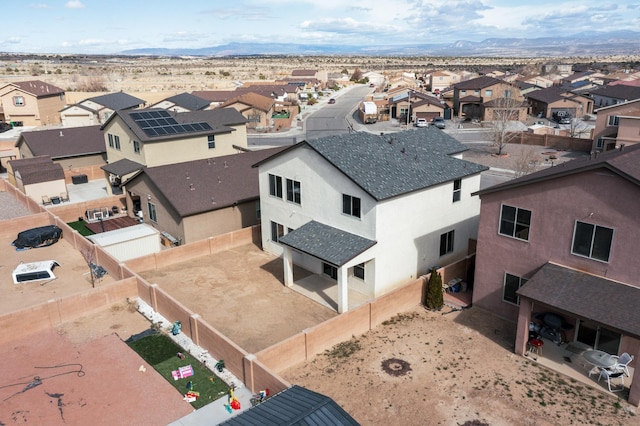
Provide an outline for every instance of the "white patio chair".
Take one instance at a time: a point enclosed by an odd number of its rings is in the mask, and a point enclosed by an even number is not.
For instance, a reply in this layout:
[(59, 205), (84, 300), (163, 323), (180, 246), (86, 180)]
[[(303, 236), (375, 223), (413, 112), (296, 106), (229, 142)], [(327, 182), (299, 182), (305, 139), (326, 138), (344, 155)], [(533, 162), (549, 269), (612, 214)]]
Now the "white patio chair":
[[(625, 373), (623, 369), (613, 370), (601, 369), (599, 377), (598, 382), (604, 377), (607, 381), (609, 392), (618, 392), (624, 390), (625, 387), (624, 382), (624, 377)], [(621, 382), (621, 387), (619, 388), (612, 389), (611, 380), (616, 378), (620, 378)]]
[(613, 356), (614, 359), (616, 359), (616, 365), (612, 368), (615, 370), (623, 370), (625, 375), (630, 378), (630, 373), (628, 369), (628, 366), (630, 363), (634, 358), (635, 357), (625, 352), (618, 357), (619, 356)]

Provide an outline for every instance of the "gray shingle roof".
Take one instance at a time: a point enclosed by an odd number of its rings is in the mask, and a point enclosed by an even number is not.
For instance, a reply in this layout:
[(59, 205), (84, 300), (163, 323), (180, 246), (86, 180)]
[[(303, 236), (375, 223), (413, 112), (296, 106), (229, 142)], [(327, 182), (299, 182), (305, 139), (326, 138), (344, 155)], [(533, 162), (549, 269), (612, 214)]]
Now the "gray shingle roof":
[(205, 99), (195, 95), (187, 93), (181, 93), (166, 99), (174, 104), (187, 109), (191, 111), (197, 111), (206, 108), (210, 105), (209, 101)]
[(269, 398), (262, 403), (245, 411), (220, 424), (230, 426), (316, 426), (350, 426), (360, 425), (349, 414), (330, 398), (299, 386), (293, 386)]
[(279, 242), (290, 247), (313, 256), (326, 262), (339, 267), (343, 265), (354, 257), (372, 247), (376, 242), (348, 232), (314, 221), (310, 221), (304, 225), (290, 232), (279, 239)]
[(322, 138), (303, 142), (307, 144), (374, 198), (379, 201), (444, 183), (479, 173), (487, 169), (487, 167), (452, 157), (451, 155), (467, 151), (466, 147), (454, 138), (434, 127), (423, 128), (379, 136), (363, 132)]
[(192, 137), (200, 135), (205, 135), (229, 133), (236, 130), (228, 126), (246, 124), (246, 118), (239, 112), (233, 108), (223, 108), (212, 110), (193, 111), (181, 113), (176, 113), (172, 111), (156, 108), (151, 109), (137, 110), (120, 110), (113, 113), (102, 127), (103, 128), (114, 119), (118, 117), (133, 131), (138, 139), (143, 142), (151, 142), (186, 138), (185, 134), (171, 134), (163, 136), (148, 136), (131, 117), (131, 113), (138, 113), (142, 111), (167, 111), (179, 124), (202, 122), (206, 122), (211, 126), (212, 130), (205, 130), (186, 133), (186, 137)]
[(116, 92), (90, 98), (87, 99), (115, 111), (119, 110), (135, 108), (145, 104), (146, 101), (123, 92)]
[(561, 310), (581, 318), (595, 321), (634, 337), (640, 337), (640, 288), (617, 282), (552, 263), (547, 263), (517, 291), (519, 295)]
[(106, 151), (104, 137), (99, 125), (91, 126), (75, 127), (71, 128), (67, 127), (47, 130), (29, 131), (22, 132), (16, 143), (18, 147), (23, 143), (27, 145), (34, 156), (48, 155), (53, 159), (76, 157), (86, 155), (105, 153)]
[(607, 86), (594, 90), (590, 94), (595, 95), (617, 99), (624, 101), (628, 101), (640, 98), (640, 87), (636, 87), (623, 85), (607, 85)]

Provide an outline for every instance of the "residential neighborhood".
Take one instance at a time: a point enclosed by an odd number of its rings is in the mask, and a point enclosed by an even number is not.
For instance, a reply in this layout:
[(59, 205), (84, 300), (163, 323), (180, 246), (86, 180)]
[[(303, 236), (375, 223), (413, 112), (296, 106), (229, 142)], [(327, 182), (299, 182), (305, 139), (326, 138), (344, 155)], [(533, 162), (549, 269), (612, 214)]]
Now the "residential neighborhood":
[[(268, 387), (275, 395), (272, 404), (299, 410), (298, 416), (326, 415), (330, 424), (360, 424), (333, 399), (285, 379), (292, 370), (418, 307), (443, 320), (476, 311), (514, 330), (500, 338), (512, 361), (532, 363), (624, 403), (625, 416), (640, 407), (640, 333), (637, 306), (640, 301), (638, 256), (640, 161), (640, 70), (550, 61), (539, 67), (479, 68), (366, 69), (341, 70), (305, 64), (269, 79), (263, 74), (219, 88), (146, 94), (136, 92), (74, 93), (57, 86), (49, 75), (13, 77), (0, 87), (0, 177), (0, 236), (10, 244), (19, 232), (55, 224), (64, 236), (24, 251), (10, 247), (0, 285), (12, 307), (0, 313), (0, 321), (8, 328), (29, 321), (25, 333), (49, 331), (124, 301), (137, 301), (137, 311), (158, 328), (179, 327), (172, 337), (210, 365), (222, 363), (230, 395), (188, 414), (184, 407), (172, 408), (165, 424), (195, 424), (204, 411), (229, 424), (253, 424), (268, 411), (270, 398), (251, 409), (249, 400)], [(21, 264), (40, 261), (44, 252), (64, 271), (31, 296), (21, 298), (32, 282), (13, 283), (9, 275)], [(438, 276), (439, 309), (425, 309), (430, 283)], [(323, 402), (332, 414), (290, 402), (292, 397)], [(274, 288), (279, 298), (302, 310), (293, 316), (269, 298)], [(233, 401), (234, 389), (245, 407), (236, 413), (223, 405)], [(255, 277), (255, 282), (239, 281), (227, 264)], [(261, 314), (265, 323), (246, 325), (240, 317)], [(47, 312), (35, 320), (30, 312)], [(269, 327), (282, 329), (267, 337)], [(10, 335), (2, 343), (13, 345)]]

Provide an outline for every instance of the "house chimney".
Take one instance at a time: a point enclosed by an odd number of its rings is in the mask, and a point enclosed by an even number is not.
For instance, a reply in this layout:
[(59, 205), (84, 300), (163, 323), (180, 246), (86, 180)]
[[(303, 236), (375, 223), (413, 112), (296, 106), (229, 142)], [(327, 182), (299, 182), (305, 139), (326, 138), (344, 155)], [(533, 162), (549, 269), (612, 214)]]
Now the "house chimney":
[(186, 172), (186, 179), (189, 180), (190, 178), (189, 174), (190, 173)]
[(227, 168), (228, 166), (226, 161), (224, 161), (224, 168)]
[(218, 175), (218, 184), (222, 183), (221, 179)]

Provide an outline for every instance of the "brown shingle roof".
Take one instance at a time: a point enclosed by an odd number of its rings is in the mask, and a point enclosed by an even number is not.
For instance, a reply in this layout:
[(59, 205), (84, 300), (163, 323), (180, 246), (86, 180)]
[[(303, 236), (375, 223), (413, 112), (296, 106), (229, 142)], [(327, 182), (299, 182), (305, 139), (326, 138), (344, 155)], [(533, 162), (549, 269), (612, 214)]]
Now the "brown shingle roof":
[(266, 96), (261, 95), (252, 92), (248, 92), (234, 98), (230, 99), (219, 106), (219, 108), (223, 108), (237, 103), (241, 103), (263, 111), (268, 112), (273, 106), (274, 102), (273, 98)]
[(292, 77), (293, 76), (314, 77), (316, 77), (315, 76), (317, 72), (316, 70), (306, 70), (302, 69), (300, 70), (293, 70), (291, 73)]
[(625, 101), (634, 100), (640, 98), (640, 87), (637, 87), (625, 85), (607, 85), (607, 86), (597, 89), (591, 92), (592, 95), (596, 95), (613, 98)]
[(53, 181), (56, 180), (65, 179), (64, 171), (61, 165), (56, 163), (52, 163), (36, 164), (34, 165), (20, 166), (16, 169), (14, 166), (14, 173), (20, 176), (24, 185)]
[(58, 87), (44, 82), (39, 80), (35, 80), (31, 81), (17, 82), (11, 83), (23, 91), (31, 94), (39, 98), (62, 94), (66, 91)]
[(571, 94), (566, 90), (559, 87), (551, 87), (547, 88), (541, 89), (528, 93), (527, 98), (548, 104), (563, 99), (568, 99), (564, 95)]
[(280, 147), (237, 154), (149, 168), (145, 168), (141, 174), (129, 181), (134, 182), (145, 174), (165, 197), (178, 214), (182, 217), (189, 216), (223, 208), (259, 198), (258, 169), (251, 166), (284, 149)]
[(47, 155), (54, 159), (73, 157), (102, 153), (106, 152), (104, 137), (99, 125), (91, 126), (22, 132), (16, 143), (17, 148), (24, 142), (28, 147), (34, 156)]

